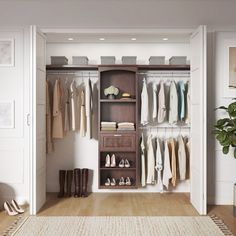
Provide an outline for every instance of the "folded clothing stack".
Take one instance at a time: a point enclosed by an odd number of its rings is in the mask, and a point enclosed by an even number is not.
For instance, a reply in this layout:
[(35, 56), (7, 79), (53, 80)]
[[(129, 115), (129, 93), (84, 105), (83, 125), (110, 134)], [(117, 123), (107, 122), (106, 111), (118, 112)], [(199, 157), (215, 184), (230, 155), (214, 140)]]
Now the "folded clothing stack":
[(116, 131), (116, 125), (117, 127), (116, 122), (101, 122), (101, 130), (104, 131)]
[(116, 130), (121, 131), (131, 131), (135, 130), (135, 128), (134, 123), (130, 122), (122, 122), (118, 123), (118, 129)]

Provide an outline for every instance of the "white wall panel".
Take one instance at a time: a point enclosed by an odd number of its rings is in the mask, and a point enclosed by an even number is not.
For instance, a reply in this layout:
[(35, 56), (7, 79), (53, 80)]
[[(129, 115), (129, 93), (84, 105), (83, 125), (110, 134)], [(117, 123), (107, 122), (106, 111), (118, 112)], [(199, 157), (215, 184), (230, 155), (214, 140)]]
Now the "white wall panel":
[(224, 155), (221, 150), (223, 149), (216, 140), (214, 135), (212, 134), (213, 126), (217, 119), (224, 117), (226, 115), (224, 111), (214, 111), (215, 108), (223, 105), (227, 106), (233, 99), (224, 97), (224, 75), (223, 71), (224, 45), (224, 37), (233, 38), (236, 40), (236, 32), (215, 32), (215, 39), (213, 34), (213, 41), (209, 42), (213, 45), (213, 53), (211, 62), (213, 66), (213, 73), (209, 81), (209, 88), (208, 111), (208, 121), (209, 125), (208, 136), (208, 156), (210, 160), (208, 171), (208, 189), (209, 193), (208, 195), (210, 203), (215, 204), (232, 204), (233, 198), (233, 184), (236, 183), (236, 161), (233, 157), (232, 151), (230, 151), (228, 155)]
[(29, 111), (29, 51), (30, 47), (28, 42), (29, 38), (29, 31), (27, 28), (5, 29), (0, 28), (0, 38), (10, 38), (14, 39), (14, 63), (13, 67), (0, 67), (0, 75), (1, 79), (0, 90), (0, 101), (14, 101), (14, 118), (15, 124), (13, 129), (0, 129), (0, 206), (4, 200), (16, 199), (21, 203), (26, 203), (29, 199), (29, 181), (28, 177), (29, 169), (29, 128), (26, 121), (27, 115)]
[(12, 147), (9, 149), (0, 149), (1, 164), (0, 167), (0, 182), (3, 182), (13, 184), (20, 184), (24, 183), (24, 151), (21, 149), (19, 149)]

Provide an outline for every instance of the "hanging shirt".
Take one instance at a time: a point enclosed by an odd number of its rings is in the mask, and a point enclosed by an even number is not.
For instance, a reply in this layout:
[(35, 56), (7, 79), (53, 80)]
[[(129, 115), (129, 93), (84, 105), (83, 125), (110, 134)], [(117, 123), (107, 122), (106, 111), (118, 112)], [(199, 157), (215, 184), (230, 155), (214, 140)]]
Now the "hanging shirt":
[(182, 122), (184, 120), (185, 116), (185, 85), (183, 81), (179, 81), (178, 84), (178, 94), (179, 92), (178, 101), (178, 105), (179, 103), (178, 108), (179, 118)]
[(185, 144), (182, 136), (180, 135), (179, 134), (178, 141), (178, 158), (179, 170), (180, 180), (185, 180), (186, 178), (186, 155)]
[(81, 102), (81, 108), (80, 112), (81, 110), (80, 121), (80, 133), (81, 137), (84, 137), (86, 134), (86, 117), (85, 102), (85, 94), (83, 89), (81, 92), (81, 98), (80, 96)]
[(77, 100), (76, 85), (74, 79), (73, 81), (70, 85), (69, 91), (70, 101), (70, 120), (71, 130), (74, 131), (77, 129), (76, 120), (77, 115), (76, 110), (76, 98)]
[(157, 88), (156, 84), (153, 84), (152, 90), (153, 94), (153, 112), (152, 117), (154, 121), (156, 120), (157, 116)]
[(170, 86), (170, 90), (169, 105), (169, 122), (170, 124), (174, 124), (178, 122), (178, 95), (175, 81), (172, 81)]
[(170, 160), (169, 147), (167, 139), (165, 142), (164, 158), (164, 162), (163, 177), (163, 184), (168, 190), (169, 185), (169, 181), (172, 177), (172, 175), (170, 163)]
[(156, 140), (156, 164), (155, 168), (157, 172), (157, 183), (159, 187), (160, 185), (160, 191), (163, 192), (163, 185), (162, 176), (163, 166), (162, 153), (161, 146), (161, 142), (158, 137)]
[(190, 148), (191, 144), (189, 139), (187, 138), (185, 138), (184, 143), (185, 143), (186, 157), (186, 179), (189, 179), (190, 177)]
[(62, 115), (62, 92), (60, 82), (61, 81), (57, 80), (56, 79), (54, 87), (53, 100), (53, 130), (52, 134), (53, 138), (63, 138), (64, 136), (63, 120)]
[(86, 121), (86, 135), (90, 140), (92, 137), (92, 93), (91, 80), (89, 79), (86, 80), (85, 89), (85, 105)]
[(148, 94), (147, 88), (146, 79), (143, 79), (143, 85), (141, 95), (141, 123), (142, 125), (146, 125), (148, 122)]
[(186, 100), (186, 115), (185, 122), (188, 124), (190, 124), (191, 115), (190, 117), (191, 111), (191, 105), (190, 90), (190, 86), (189, 82), (187, 82), (186, 87), (187, 92), (186, 95), (185, 102)]
[(51, 101), (50, 96), (49, 85), (47, 81), (46, 84), (46, 128), (47, 136), (46, 134), (47, 142), (46, 140), (47, 144), (46, 149), (47, 153), (51, 153), (53, 150), (52, 132), (52, 118)]
[(65, 110), (64, 125), (64, 130), (65, 134), (70, 130), (69, 117), (70, 117), (69, 112), (69, 91), (67, 88), (65, 91)]
[(166, 106), (165, 101), (166, 103), (165, 98), (165, 90), (164, 83), (162, 80), (160, 83), (160, 88), (158, 96), (158, 123), (160, 123), (164, 122), (166, 115)]
[(172, 177), (171, 182), (174, 187), (176, 186), (177, 174), (176, 156), (175, 141), (172, 137), (170, 140), (171, 150), (171, 165)]
[(155, 184), (155, 159), (153, 147), (152, 140), (152, 136), (150, 135), (148, 136), (147, 145), (147, 184)]
[(146, 185), (146, 164), (145, 151), (144, 138), (143, 133), (142, 133), (140, 145), (141, 151), (141, 183), (142, 187), (145, 187)]

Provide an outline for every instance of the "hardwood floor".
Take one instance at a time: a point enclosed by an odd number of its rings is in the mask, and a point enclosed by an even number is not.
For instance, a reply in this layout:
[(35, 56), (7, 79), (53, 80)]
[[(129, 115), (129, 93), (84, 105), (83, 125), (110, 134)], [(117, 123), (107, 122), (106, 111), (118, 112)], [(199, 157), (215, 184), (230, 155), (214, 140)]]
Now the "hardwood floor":
[[(197, 216), (198, 214), (191, 204), (189, 202), (189, 195), (184, 193), (170, 193), (166, 194), (150, 193), (93, 193), (87, 198), (66, 198), (58, 199), (55, 194), (51, 193), (47, 195), (47, 202), (38, 214), (40, 216), (54, 216), (58, 215), (77, 216)], [(232, 206), (209, 206), (208, 211), (209, 211), (208, 215), (215, 215), (222, 219), (225, 223), (232, 231), (236, 236), (236, 217), (233, 216), (232, 210)], [(6, 215), (2, 210), (0, 213), (0, 233), (9, 225), (15, 221), (17, 217), (11, 217)], [(27, 212), (22, 216), (28, 216)]]
[(168, 215), (197, 215), (197, 213), (194, 209), (189, 202), (188, 194), (173, 194), (139, 193), (95, 193), (86, 198), (71, 198), (57, 199), (54, 194), (49, 194), (47, 202), (38, 215), (69, 215), (92, 216), (141, 216)]

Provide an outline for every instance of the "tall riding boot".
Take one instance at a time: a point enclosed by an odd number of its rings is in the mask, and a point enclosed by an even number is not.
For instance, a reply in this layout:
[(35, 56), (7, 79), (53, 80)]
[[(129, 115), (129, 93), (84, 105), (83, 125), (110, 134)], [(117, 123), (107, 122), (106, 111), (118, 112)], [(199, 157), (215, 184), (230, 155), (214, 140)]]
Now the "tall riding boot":
[(74, 196), (75, 198), (80, 197), (81, 197), (81, 169), (77, 168), (75, 169), (74, 170), (74, 177), (75, 191)]
[(58, 194), (58, 198), (60, 198), (64, 197), (65, 189), (65, 183), (66, 171), (64, 170), (59, 170), (59, 178), (60, 192)]
[(87, 189), (88, 181), (88, 176), (89, 170), (87, 169), (82, 169), (82, 197), (87, 197), (88, 195)]
[(73, 170), (67, 170), (66, 180), (66, 184), (67, 194), (66, 193), (67, 197), (71, 197), (72, 194), (71, 193), (72, 182), (73, 176)]

